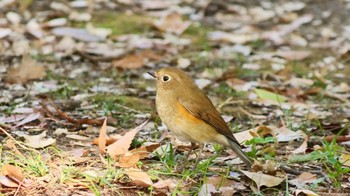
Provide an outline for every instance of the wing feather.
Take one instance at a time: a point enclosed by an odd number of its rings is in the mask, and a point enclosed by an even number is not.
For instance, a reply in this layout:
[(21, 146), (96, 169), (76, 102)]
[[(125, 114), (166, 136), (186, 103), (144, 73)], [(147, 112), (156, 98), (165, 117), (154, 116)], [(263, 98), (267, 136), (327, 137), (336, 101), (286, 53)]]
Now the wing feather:
[(204, 103), (199, 103), (199, 102), (193, 99), (186, 99), (186, 102), (184, 99), (178, 98), (179, 102), (183, 105), (186, 110), (196, 117), (201, 119), (210, 125), (214, 127), (217, 131), (238, 144), (239, 144), (237, 140), (234, 137), (231, 131), (222, 117), (210, 100), (206, 95), (202, 94), (202, 99), (199, 100)]

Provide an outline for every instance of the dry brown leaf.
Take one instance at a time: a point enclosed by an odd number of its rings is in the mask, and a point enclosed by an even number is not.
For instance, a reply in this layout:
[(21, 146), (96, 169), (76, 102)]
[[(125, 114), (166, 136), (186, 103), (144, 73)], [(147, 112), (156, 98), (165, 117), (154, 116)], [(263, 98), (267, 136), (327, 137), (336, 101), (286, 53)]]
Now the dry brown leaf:
[(9, 164), (6, 164), (2, 166), (1, 173), (4, 176), (6, 176), (15, 181), (18, 183), (19, 183), (23, 182), (24, 178), (23, 174), (20, 168)]
[(38, 135), (23, 135), (27, 144), (34, 148), (43, 148), (52, 145), (56, 143), (56, 139), (51, 138), (47, 138), (46, 135), (46, 131), (45, 131)]
[(350, 154), (341, 154), (341, 156), (339, 158), (339, 162), (343, 163), (341, 164), (348, 167), (350, 167)]
[(102, 126), (100, 130), (100, 132), (98, 140), (98, 144), (100, 153), (103, 155), (106, 153), (106, 145), (107, 129), (107, 118), (105, 118), (105, 119)]
[(227, 179), (221, 176), (213, 176), (208, 178), (206, 184), (203, 184), (200, 191), (201, 193), (218, 192), (223, 196), (233, 195), (234, 192), (237, 191), (237, 186), (241, 185), (240, 184), (240, 183), (230, 179)]
[(132, 168), (130, 169), (126, 169), (125, 172), (129, 177), (132, 181), (130, 181), (136, 185), (144, 187), (148, 187), (153, 184), (153, 183), (149, 175), (145, 172), (139, 169), (136, 169)]
[(312, 54), (311, 51), (279, 51), (274, 54), (281, 57), (282, 57), (288, 60), (302, 60), (308, 57)]
[(259, 191), (261, 186), (273, 187), (279, 185), (283, 180), (284, 182), (284, 178), (275, 177), (275, 176), (268, 175), (261, 173), (252, 172), (241, 170), (241, 172), (247, 176), (247, 177), (251, 179), (256, 183), (258, 189)]
[(199, 193), (198, 194), (198, 195), (203, 196), (210, 195), (214, 195), (219, 194), (219, 191), (217, 191), (214, 185), (209, 183), (204, 183), (200, 189)]
[(135, 54), (131, 54), (123, 57), (124, 58), (118, 59), (113, 61), (112, 64), (114, 67), (118, 67), (124, 69), (135, 69), (144, 66), (146, 62), (150, 61), (148, 60), (159, 61), (161, 58), (161, 56), (160, 56), (152, 51), (153, 50), (144, 50), (140, 52)]
[(165, 180), (159, 179), (158, 182), (154, 183), (153, 186), (154, 187), (158, 189), (160, 189), (168, 187), (171, 189), (172, 187), (176, 187), (177, 183), (173, 180), (175, 179), (167, 179)]
[(158, 143), (150, 143), (150, 144), (143, 146), (142, 146), (139, 148), (131, 150), (130, 152), (134, 154), (138, 154), (140, 155), (140, 159), (145, 159), (143, 158), (149, 157), (147, 156), (161, 145)]
[(293, 154), (304, 153), (305, 153), (305, 152), (307, 148), (308, 137), (309, 138), (303, 131), (302, 134), (304, 134), (304, 140), (302, 144), (296, 149), (292, 151)]
[(18, 150), (16, 146), (16, 142), (12, 139), (10, 139), (6, 141), (5, 146), (10, 149), (14, 151), (17, 155), (23, 156), (23, 154)]
[(22, 60), (21, 64), (18, 67), (14, 68), (9, 68), (7, 72), (6, 82), (11, 83), (24, 83), (30, 80), (33, 80), (42, 78), (46, 75), (44, 66), (39, 64), (36, 60), (32, 59), (29, 55), (25, 55)]
[(317, 181), (317, 175), (313, 174), (309, 172), (304, 172), (301, 174), (296, 178), (290, 181), (296, 181), (304, 183), (311, 183), (315, 181), (316, 179)]
[(114, 60), (112, 63), (113, 67), (117, 67), (125, 69), (134, 69), (142, 67), (145, 63), (145, 59), (142, 55), (136, 54), (131, 54), (133, 55), (128, 55), (122, 58), (123, 59)]
[[(106, 144), (104, 145), (108, 146), (116, 141), (117, 139), (113, 137), (109, 137), (107, 136), (106, 140), (105, 138)], [(99, 145), (99, 138), (94, 138), (92, 143), (95, 145)]]
[(189, 21), (184, 21), (182, 20), (182, 16), (178, 13), (174, 12), (174, 13), (169, 14), (154, 22), (154, 24), (153, 24), (158, 30), (169, 33), (174, 33), (178, 35), (181, 35), (191, 24), (191, 22)]
[(251, 33), (239, 34), (229, 33), (222, 31), (213, 31), (208, 34), (208, 39), (212, 41), (227, 42), (237, 44), (244, 44), (251, 41), (257, 40), (259, 37), (260, 36), (256, 33)]
[(122, 155), (129, 151), (128, 150), (133, 139), (138, 131), (139, 131), (144, 127), (147, 122), (146, 120), (144, 123), (126, 133), (124, 136), (109, 146), (107, 148), (107, 153), (112, 157), (115, 159), (116, 159), (118, 155)]
[(320, 195), (310, 190), (296, 190), (295, 193), (296, 196), (299, 196), (300, 193), (303, 193), (300, 195), (312, 196), (316, 196)]
[(19, 184), (10, 178), (9, 178), (5, 176), (0, 175), (0, 184), (5, 185), (3, 186), (15, 188), (19, 186)]
[(123, 168), (127, 168), (132, 167), (140, 160), (140, 155), (138, 154), (132, 154), (126, 153), (129, 155), (125, 155), (120, 158), (118, 162), (118, 165)]

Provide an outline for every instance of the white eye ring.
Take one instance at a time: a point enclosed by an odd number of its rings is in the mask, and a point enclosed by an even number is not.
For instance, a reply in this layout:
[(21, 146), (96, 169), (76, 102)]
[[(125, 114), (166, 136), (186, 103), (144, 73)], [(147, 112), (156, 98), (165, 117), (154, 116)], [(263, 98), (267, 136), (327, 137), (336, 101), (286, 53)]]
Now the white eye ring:
[(164, 75), (163, 77), (162, 75), (162, 80), (163, 82), (167, 82), (171, 80), (170, 76), (166, 75)]

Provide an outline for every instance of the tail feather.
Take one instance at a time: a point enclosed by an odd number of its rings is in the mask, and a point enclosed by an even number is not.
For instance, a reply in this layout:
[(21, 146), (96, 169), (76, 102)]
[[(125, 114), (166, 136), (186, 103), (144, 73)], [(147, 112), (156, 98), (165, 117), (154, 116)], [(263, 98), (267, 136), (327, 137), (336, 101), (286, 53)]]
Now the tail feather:
[(251, 159), (243, 152), (240, 146), (237, 142), (230, 140), (229, 141), (229, 142), (231, 149), (235, 151), (239, 158), (249, 167), (253, 164)]

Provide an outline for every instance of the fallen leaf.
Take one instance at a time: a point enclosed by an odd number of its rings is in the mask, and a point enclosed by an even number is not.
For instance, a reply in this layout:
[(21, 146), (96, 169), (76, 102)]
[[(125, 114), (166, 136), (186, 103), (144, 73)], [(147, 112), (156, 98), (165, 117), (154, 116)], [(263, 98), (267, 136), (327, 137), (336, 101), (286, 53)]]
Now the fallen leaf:
[(316, 196), (320, 195), (310, 190), (296, 190), (295, 193), (296, 196), (299, 196), (300, 193), (303, 193), (300, 195), (312, 196)]
[(12, 30), (7, 28), (0, 28), (0, 39), (4, 38), (12, 33)]
[(241, 172), (256, 183), (258, 189), (259, 191), (261, 186), (273, 187), (278, 185), (284, 180), (283, 178), (279, 178), (274, 176), (268, 175), (261, 173), (252, 172), (241, 170)]
[[(105, 138), (106, 144), (104, 145), (108, 146), (116, 141), (117, 141), (117, 139), (113, 137), (109, 137), (107, 136), (106, 140)], [(95, 145), (99, 145), (99, 138), (94, 138), (93, 142), (91, 142)]]
[(146, 125), (147, 121), (144, 122), (144, 123), (126, 133), (124, 136), (109, 146), (107, 148), (107, 153), (112, 157), (115, 159), (117, 158), (116, 156), (125, 154), (128, 150), (133, 139), (138, 131), (139, 131)]
[(45, 131), (38, 135), (23, 135), (27, 144), (34, 148), (43, 148), (52, 145), (56, 143), (56, 139), (50, 138), (46, 138), (46, 131)]
[(25, 83), (28, 81), (42, 78), (46, 75), (44, 66), (39, 64), (36, 60), (32, 59), (29, 55), (25, 55), (22, 60), (22, 61), (18, 67), (14, 68), (13, 67), (9, 68), (7, 72), (7, 76), (5, 81), (9, 83)]
[(277, 127), (271, 126), (268, 127), (272, 127), (273, 132), (277, 135), (277, 140), (280, 142), (285, 142), (292, 141), (298, 139), (303, 138), (305, 137), (305, 133), (302, 131), (301, 130), (297, 131), (293, 131), (285, 127), (275, 128)]
[(45, 35), (44, 31), (43, 31), (41, 26), (35, 18), (31, 19), (28, 23), (27, 21), (26, 29), (28, 33), (39, 39), (42, 39)]
[(204, 183), (200, 189), (199, 194), (198, 192), (198, 196), (205, 196), (217, 194), (220, 192), (218, 191), (217, 191), (214, 185), (209, 183)]
[(302, 144), (296, 149), (291, 152), (295, 154), (301, 153), (305, 153), (306, 149), (307, 149), (307, 145), (308, 139), (309, 137), (303, 132), (300, 133), (304, 135), (304, 139)]
[(98, 140), (98, 145), (100, 153), (103, 155), (106, 153), (106, 145), (107, 129), (107, 118), (105, 118), (105, 119), (102, 126), (100, 130), (100, 132)]
[(90, 138), (85, 136), (74, 134), (73, 134), (66, 135), (66, 138), (68, 138), (81, 141), (86, 141), (90, 140)]
[(215, 32), (210, 32), (208, 35), (208, 39), (212, 41), (229, 42), (229, 43), (240, 44), (244, 44), (248, 42), (257, 40), (259, 37), (259, 35), (257, 34), (237, 34), (229, 33), (221, 31), (213, 31)]
[(0, 123), (4, 123), (3, 124), (7, 123), (11, 123), (19, 121), (25, 118), (27, 115), (12, 115), (8, 117), (4, 117), (0, 118)]
[(87, 30), (79, 28), (63, 27), (58, 27), (51, 30), (54, 35), (61, 36), (68, 36), (81, 41), (90, 42), (97, 42), (102, 40), (102, 38), (98, 36), (92, 34), (87, 31)]
[(112, 63), (113, 66), (125, 69), (135, 69), (144, 66), (149, 60), (158, 61), (162, 58), (151, 50), (143, 50), (141, 52), (129, 55), (127, 55), (120, 59), (114, 60)]
[(132, 167), (140, 160), (140, 156), (141, 155), (137, 154), (128, 153), (126, 154), (119, 159), (117, 165), (123, 168), (127, 168)]
[(9, 164), (6, 164), (2, 166), (1, 173), (4, 176), (8, 177), (13, 180), (17, 182), (19, 185), (22, 181), (23, 183), (24, 178), (23, 174), (20, 168)]
[(343, 153), (339, 158), (339, 162), (343, 164), (342, 165), (349, 167), (350, 167), (350, 154), (347, 154)]
[(309, 172), (304, 172), (297, 177), (297, 178), (290, 180), (290, 183), (297, 185), (305, 185), (307, 183), (313, 183), (316, 179), (317, 181), (317, 177), (316, 175)]
[(14, 188), (19, 186), (19, 184), (10, 178), (9, 178), (5, 176), (0, 175), (0, 184), (5, 185), (3, 186)]
[(207, 86), (212, 83), (212, 81), (207, 79), (201, 78), (202, 79), (197, 79), (195, 80), (195, 84), (201, 89), (205, 88)]
[(127, 174), (132, 181), (131, 182), (138, 186), (147, 187), (151, 186), (153, 183), (149, 175), (145, 172), (139, 169), (136, 169), (133, 168), (129, 169), (125, 169), (125, 174)]
[(145, 60), (143, 56), (136, 54), (131, 54), (133, 55), (128, 55), (122, 58), (123, 59), (115, 60), (112, 63), (112, 65), (115, 67), (117, 67), (125, 69), (134, 69), (142, 67), (145, 63)]
[(174, 33), (178, 35), (181, 35), (191, 24), (191, 22), (189, 21), (184, 21), (183, 22), (182, 17), (179, 13), (173, 12), (175, 13), (168, 14), (156, 21), (155, 21), (153, 25), (159, 30), (165, 32), (170, 33)]
[(264, 100), (269, 100), (274, 102), (281, 103), (287, 101), (287, 98), (284, 96), (280, 95), (276, 93), (271, 92), (266, 90), (260, 89), (254, 89), (254, 91), (258, 96), (260, 98)]
[(148, 155), (158, 148), (161, 145), (158, 143), (150, 143), (148, 144), (132, 150), (129, 152), (133, 154), (138, 154), (140, 155), (140, 159), (144, 159), (144, 158), (148, 157)]
[(34, 113), (28, 115), (22, 120), (18, 123), (17, 124), (15, 127), (18, 127), (33, 121), (39, 119), (41, 116), (42, 115), (38, 112)]
[(292, 60), (302, 60), (312, 55), (311, 51), (279, 51), (274, 54), (277, 56), (279, 56), (291, 61)]

